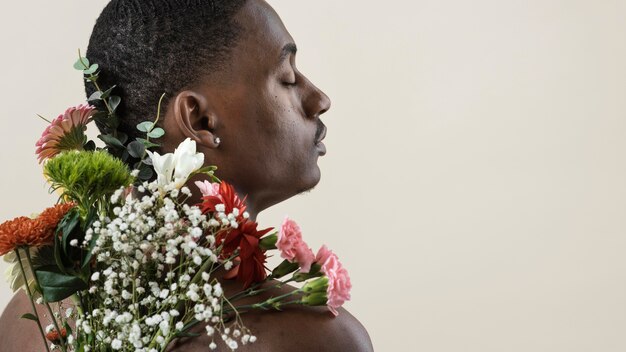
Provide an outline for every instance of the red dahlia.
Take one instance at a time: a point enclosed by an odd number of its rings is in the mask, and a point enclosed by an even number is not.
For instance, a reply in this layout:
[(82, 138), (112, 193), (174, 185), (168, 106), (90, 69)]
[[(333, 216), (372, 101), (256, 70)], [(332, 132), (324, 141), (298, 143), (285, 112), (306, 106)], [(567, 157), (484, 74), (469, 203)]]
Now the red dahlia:
[(252, 283), (261, 282), (266, 278), (265, 264), (266, 256), (264, 252), (259, 246), (259, 239), (273, 229), (269, 228), (262, 230), (257, 230), (257, 223), (252, 221), (246, 221), (237, 228), (226, 230), (218, 234), (216, 239), (219, 246), (223, 244), (222, 256), (224, 259), (230, 257), (238, 248), (240, 262), (236, 269), (236, 276), (238, 281), (242, 282), (245, 288), (249, 287)]

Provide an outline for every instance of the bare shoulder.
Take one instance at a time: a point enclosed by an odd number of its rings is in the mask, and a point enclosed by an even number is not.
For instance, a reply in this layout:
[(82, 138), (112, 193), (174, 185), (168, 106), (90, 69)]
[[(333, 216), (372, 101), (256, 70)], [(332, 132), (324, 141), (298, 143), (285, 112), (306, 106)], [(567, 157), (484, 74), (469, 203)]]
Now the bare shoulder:
[[(340, 309), (337, 318), (324, 307), (308, 307), (294, 306), (281, 312), (273, 311), (255, 311), (242, 315), (245, 324), (258, 338), (254, 344), (239, 347), (238, 351), (286, 351), (313, 352), (326, 351), (331, 352), (338, 351), (368, 352), (373, 350), (370, 338), (365, 328), (354, 316), (344, 309)], [(3, 352), (17, 352), (41, 350), (42, 340), (34, 322), (19, 318), (25, 313), (31, 312), (29, 301), (24, 293), (20, 292), (14, 296), (0, 317), (0, 345)], [(195, 332), (199, 333), (200, 337), (177, 340), (168, 350), (172, 352), (185, 351), (206, 351), (212, 339), (204, 333), (204, 326), (197, 326)], [(230, 350), (220, 343), (220, 338), (216, 336), (215, 340), (219, 347), (218, 352)], [(41, 318), (47, 315), (42, 306), (37, 306)], [(283, 292), (294, 288), (282, 288)]]
[[(330, 352), (339, 351), (368, 352), (374, 350), (368, 333), (361, 323), (345, 309), (340, 309), (337, 318), (324, 307), (307, 307), (295, 306), (279, 312), (271, 311), (250, 312), (242, 315), (245, 324), (257, 337), (256, 343), (238, 347), (238, 351), (286, 351), (313, 352), (326, 351)], [(204, 327), (199, 327), (195, 332), (203, 334), (199, 337), (177, 341), (170, 351), (206, 351), (212, 339), (203, 333)], [(216, 336), (215, 341), (219, 345), (218, 351), (228, 351), (225, 345), (219, 343), (221, 339)]]

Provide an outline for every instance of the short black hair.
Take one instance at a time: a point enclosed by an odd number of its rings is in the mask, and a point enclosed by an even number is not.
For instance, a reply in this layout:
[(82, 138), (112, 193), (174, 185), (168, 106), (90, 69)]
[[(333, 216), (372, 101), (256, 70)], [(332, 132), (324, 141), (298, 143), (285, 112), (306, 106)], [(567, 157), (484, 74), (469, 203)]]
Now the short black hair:
[[(86, 56), (92, 64), (97, 63), (100, 68), (98, 83), (103, 91), (116, 84), (113, 94), (121, 97), (122, 101), (116, 111), (120, 124), (118, 130), (132, 138), (139, 136), (135, 126), (140, 122), (155, 119), (159, 98), (165, 93), (162, 107), (163, 112), (170, 98), (199, 79), (220, 70), (228, 59), (232, 48), (236, 45), (242, 28), (232, 18), (247, 0), (112, 0), (106, 6), (95, 23), (89, 42)], [(91, 82), (85, 82), (87, 98), (96, 90)], [(98, 125), (101, 131), (108, 134), (112, 131), (103, 131), (104, 126)]]

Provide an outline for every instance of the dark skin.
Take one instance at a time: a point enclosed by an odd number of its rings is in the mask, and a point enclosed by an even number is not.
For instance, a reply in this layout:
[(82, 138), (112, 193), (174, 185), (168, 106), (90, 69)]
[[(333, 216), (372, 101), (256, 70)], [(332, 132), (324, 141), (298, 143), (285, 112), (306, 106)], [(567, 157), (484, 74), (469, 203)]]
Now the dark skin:
[[(320, 181), (320, 171), (316, 160), (326, 152), (322, 142), (317, 143), (325, 134), (325, 128), (319, 117), (330, 108), (330, 99), (309, 81), (295, 66), (295, 43), (278, 16), (268, 4), (259, 0), (250, 0), (236, 16), (236, 20), (244, 27), (239, 44), (235, 47), (226, 68), (177, 95), (168, 106), (164, 127), (167, 132), (163, 147), (166, 152), (172, 151), (185, 137), (196, 141), (199, 152), (204, 153), (206, 163), (218, 166), (218, 176), (234, 185), (239, 193), (248, 196), (247, 206), (252, 217), (264, 209), (314, 187)], [(217, 136), (222, 141), (219, 145), (214, 142)]]
[[(249, 0), (235, 17), (244, 29), (225, 69), (201, 80), (195, 85), (177, 94), (169, 103), (163, 121), (166, 136), (162, 139), (163, 152), (171, 152), (186, 137), (195, 141), (199, 152), (204, 153), (206, 165), (218, 165), (217, 177), (233, 184), (240, 196), (247, 195), (247, 206), (252, 220), (261, 211), (288, 198), (312, 188), (320, 181), (320, 171), (316, 160), (326, 152), (322, 142), (326, 130), (319, 117), (330, 108), (330, 99), (309, 81), (295, 66), (295, 43), (275, 11), (264, 0)], [(343, 308), (339, 308), (339, 316), (335, 317), (324, 307), (310, 307), (290, 306), (281, 312), (267, 311), (248, 312), (243, 315), (244, 323), (258, 338), (257, 343), (239, 347), (240, 351), (342, 351), (374, 351), (368, 333), (358, 320)], [(42, 351), (41, 339), (34, 322), (18, 318), (31, 310), (27, 296), (21, 291), (11, 301), (0, 318), (0, 350), (8, 352), (17, 351)], [(203, 334), (204, 326), (199, 324), (195, 329), (202, 335), (195, 338), (176, 340), (168, 351), (207, 351), (211, 338)], [(252, 298), (238, 301), (238, 305), (257, 302), (293, 290), (292, 286), (284, 286), (276, 291), (264, 293)], [(227, 297), (241, 290), (241, 284), (230, 280), (221, 280)], [(226, 347), (216, 338), (219, 351), (228, 351)], [(200, 198), (190, 199), (191, 204), (198, 203)], [(46, 313), (38, 307), (41, 317)], [(215, 137), (220, 137), (221, 143), (216, 143)]]

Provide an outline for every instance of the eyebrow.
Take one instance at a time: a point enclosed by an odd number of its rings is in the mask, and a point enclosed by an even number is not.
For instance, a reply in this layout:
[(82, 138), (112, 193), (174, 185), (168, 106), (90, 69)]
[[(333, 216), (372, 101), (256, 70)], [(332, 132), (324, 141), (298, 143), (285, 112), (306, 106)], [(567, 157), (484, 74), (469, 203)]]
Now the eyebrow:
[(292, 43), (288, 43), (282, 48), (281, 53), (279, 58), (279, 62), (283, 62), (290, 54), (294, 54), (294, 56), (297, 52), (297, 48), (296, 44)]

